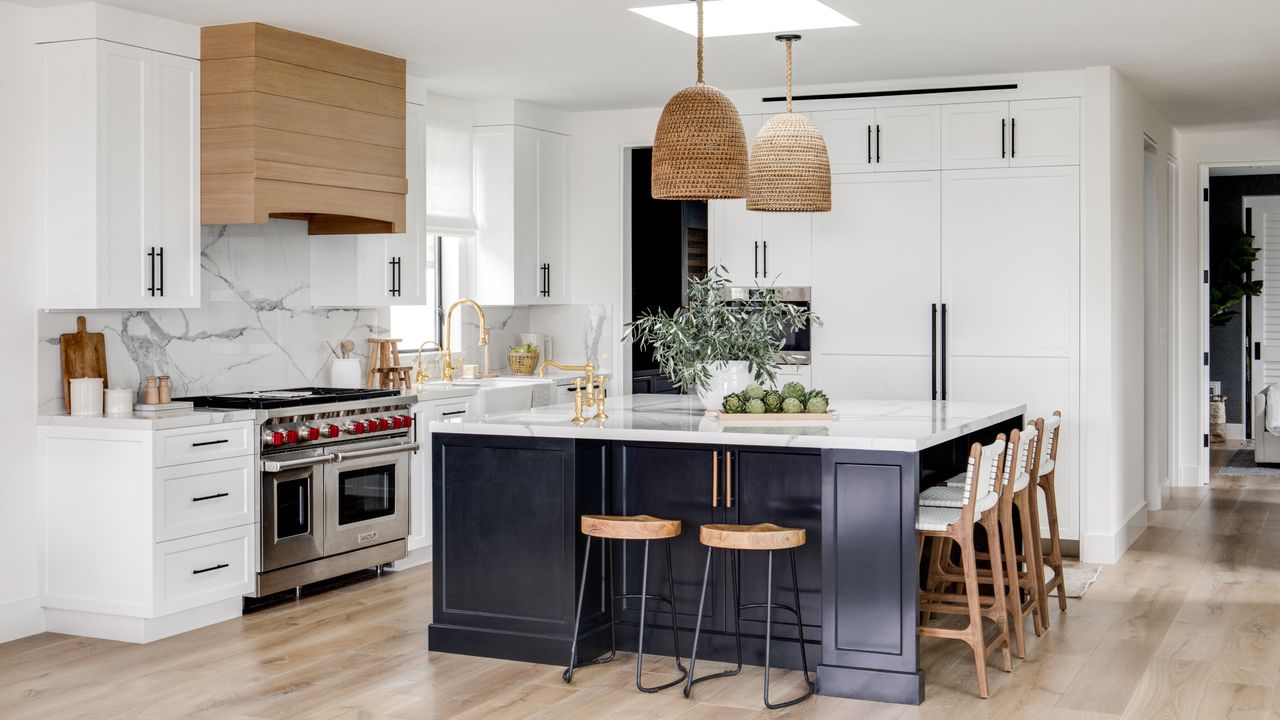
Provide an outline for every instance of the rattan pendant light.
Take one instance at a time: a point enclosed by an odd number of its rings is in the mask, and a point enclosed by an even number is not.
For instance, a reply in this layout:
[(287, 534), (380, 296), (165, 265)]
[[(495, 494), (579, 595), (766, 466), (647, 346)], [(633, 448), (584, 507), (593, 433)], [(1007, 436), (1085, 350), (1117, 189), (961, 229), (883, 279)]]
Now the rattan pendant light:
[(780, 212), (825, 212), (831, 210), (831, 174), (828, 152), (823, 135), (806, 116), (792, 113), (792, 44), (800, 39), (799, 35), (789, 34), (776, 37), (786, 45), (786, 112), (772, 117), (762, 127), (752, 147), (749, 169), (749, 191), (746, 208), (753, 211)]
[(747, 196), (748, 156), (745, 134), (739, 113), (727, 94), (703, 82), (703, 0), (697, 0), (697, 83), (680, 91), (670, 99), (664, 108), (656, 130), (653, 148), (651, 182), (654, 199), (691, 200), (742, 198)]

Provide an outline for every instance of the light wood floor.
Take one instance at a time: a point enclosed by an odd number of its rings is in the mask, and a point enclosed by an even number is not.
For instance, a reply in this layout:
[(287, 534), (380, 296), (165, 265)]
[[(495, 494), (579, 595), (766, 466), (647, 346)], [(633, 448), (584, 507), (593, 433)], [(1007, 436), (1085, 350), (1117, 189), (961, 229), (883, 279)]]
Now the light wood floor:
[[(674, 689), (652, 696), (634, 691), (632, 655), (604, 667), (581, 670), (570, 687), (560, 681), (560, 668), (426, 653), (426, 627), (430, 613), (430, 575), (427, 567), (392, 574), (146, 646), (44, 634), (0, 645), (0, 718), (296, 718), (300, 720), (468, 718), (630, 718), (698, 720), (777, 717), (798, 718), (1178, 718), (1280, 718), (1280, 479), (1215, 477), (1212, 488), (1177, 489), (1166, 510), (1151, 514), (1150, 527), (1116, 566), (1106, 567), (1083, 601), (1073, 601), (1066, 616), (1055, 615), (1049, 634), (1029, 641), (1028, 656), (1010, 675), (991, 668), (992, 698), (977, 699), (973, 667), (960, 643), (933, 641), (923, 643), (928, 701), (919, 708), (820, 697), (775, 714), (760, 709), (760, 670), (698, 686), (691, 702)], [(777, 691), (795, 691), (798, 673), (775, 674)], [(670, 660), (655, 657), (652, 668), (664, 672)]]

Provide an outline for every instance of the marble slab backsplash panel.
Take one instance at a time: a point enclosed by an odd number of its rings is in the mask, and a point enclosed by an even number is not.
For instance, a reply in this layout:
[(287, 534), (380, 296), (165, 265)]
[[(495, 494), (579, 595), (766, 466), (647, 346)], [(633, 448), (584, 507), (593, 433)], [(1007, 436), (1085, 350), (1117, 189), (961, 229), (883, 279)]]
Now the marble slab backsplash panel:
[(184, 310), (106, 311), (41, 313), (39, 319), (39, 395), (41, 412), (58, 412), (63, 406), (58, 335), (75, 331), (75, 317), (84, 314), (90, 332), (104, 332), (111, 387), (137, 388), (146, 375), (170, 375), (175, 396), (327, 384), (331, 354), (326, 342), (355, 341), (355, 354), (367, 359), (368, 337), (388, 334), (389, 308), (340, 309), (312, 307), (310, 299), (310, 245), (305, 222), (273, 220), (265, 225), (204, 226), (202, 230), (202, 307)]
[(582, 364), (589, 361), (599, 368), (612, 369), (615, 355), (620, 350), (613, 324), (612, 305), (594, 304), (590, 305), (537, 306), (529, 308), (528, 331), (548, 335), (552, 341), (553, 360), (568, 364)]

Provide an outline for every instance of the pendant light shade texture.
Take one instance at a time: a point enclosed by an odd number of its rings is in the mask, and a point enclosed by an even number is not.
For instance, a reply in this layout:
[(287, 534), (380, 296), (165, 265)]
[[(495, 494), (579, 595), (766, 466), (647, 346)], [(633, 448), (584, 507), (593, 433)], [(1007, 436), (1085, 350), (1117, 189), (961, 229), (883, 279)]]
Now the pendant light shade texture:
[(702, 60), (702, 2), (698, 0), (698, 82), (679, 91), (665, 105), (656, 130), (653, 149), (651, 178), (652, 196), (656, 199), (681, 200), (698, 200), (744, 198), (748, 190), (748, 157), (746, 139), (740, 115), (729, 97), (718, 89), (703, 83)]
[(805, 116), (791, 112), (791, 42), (799, 36), (781, 36), (787, 43), (787, 112), (770, 117), (758, 134), (752, 149), (749, 167), (749, 192), (746, 205), (748, 210), (770, 212), (826, 212), (831, 210), (831, 175), (828, 151), (822, 132)]

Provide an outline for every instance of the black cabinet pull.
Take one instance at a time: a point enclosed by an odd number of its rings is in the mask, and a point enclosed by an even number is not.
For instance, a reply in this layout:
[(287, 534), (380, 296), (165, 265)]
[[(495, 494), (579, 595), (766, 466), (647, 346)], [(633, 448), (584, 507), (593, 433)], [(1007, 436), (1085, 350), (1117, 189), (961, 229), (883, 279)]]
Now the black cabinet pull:
[(198, 502), (211, 500), (225, 497), (229, 497), (229, 493), (225, 492), (204, 496), (192, 498), (192, 502)]
[(878, 165), (881, 161), (881, 129), (879, 124), (876, 124), (875, 128), (876, 144), (875, 161)]
[(443, 413), (442, 412), (442, 417), (449, 417), (461, 415), (465, 414), (469, 411), (465, 410), (459, 410)]
[(867, 163), (872, 165), (872, 126), (868, 124), (867, 129)]
[(1007, 120), (1002, 117), (1001, 130), (1001, 157), (1006, 159), (1006, 140)]
[(164, 296), (164, 278), (165, 274), (164, 269), (164, 249), (161, 247), (156, 250), (156, 256), (158, 260), (158, 265), (159, 269), (158, 276), (158, 281), (156, 284), (156, 294), (162, 297)]
[(759, 241), (755, 241), (753, 244), (753, 277), (759, 277)]
[(147, 290), (149, 296), (154, 297), (156, 293), (156, 256), (155, 247), (151, 247), (147, 253), (150, 263), (150, 284)]
[(400, 260), (398, 256), (392, 256), (388, 263), (390, 268), (390, 278), (389, 295), (393, 297), (398, 297), (400, 293), (398, 281)]
[(544, 293), (544, 297), (551, 297), (551, 265), (552, 264), (548, 263), (545, 265), (546, 269), (546, 285)]
[(197, 575), (222, 569), (229, 567), (229, 564), (221, 563), (207, 568), (192, 571), (192, 575)]
[(1016, 158), (1016, 118), (1010, 119), (1010, 158)]
[(202, 447), (229, 443), (229, 439), (225, 438), (224, 439), (196, 442), (191, 443), (191, 447)]
[(763, 250), (763, 277), (768, 278), (767, 263), (768, 256), (767, 245), (767, 241), (762, 242)]
[(938, 337), (937, 333), (938, 329), (938, 304), (934, 303), (931, 307), (931, 382), (932, 386), (931, 391), (931, 399), (936, 401), (938, 398)]
[(948, 312), (947, 303), (941, 304), (941, 327), (940, 340), (941, 344), (940, 357), (941, 393), (941, 399), (945, 402), (948, 398), (948, 389), (949, 379), (947, 373), (947, 320)]
[(1254, 359), (1261, 360), (1261, 349), (1262, 345), (1261, 342), (1254, 342)]

